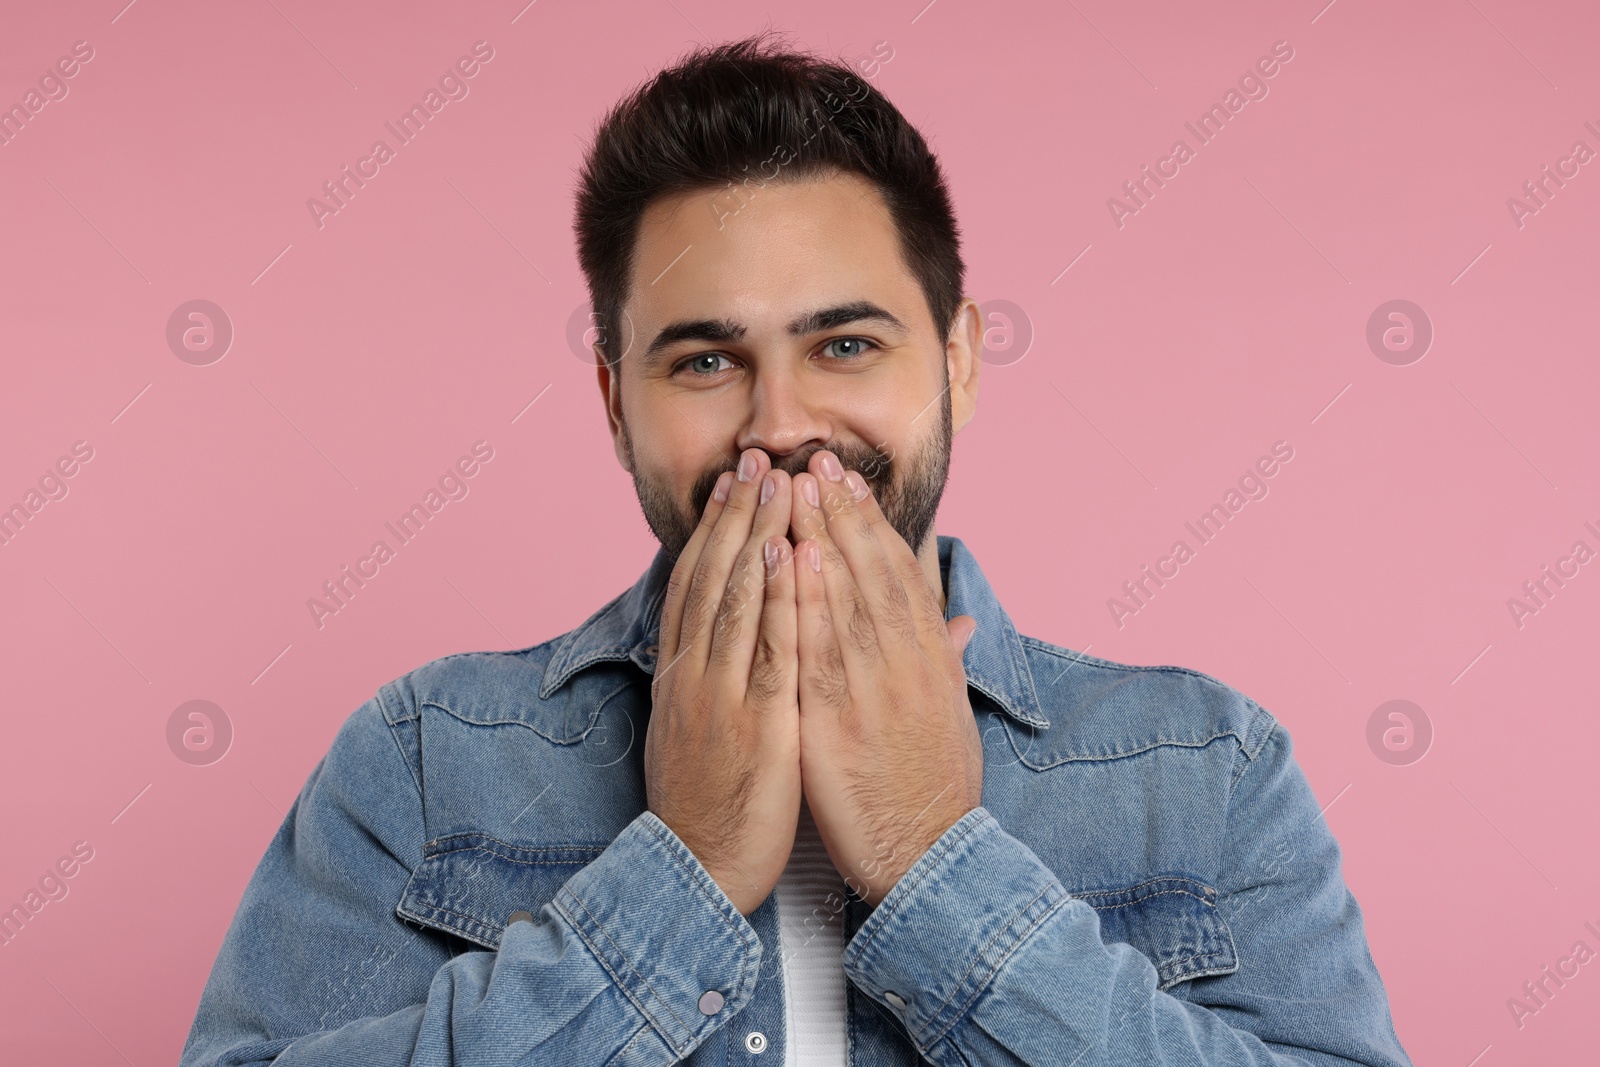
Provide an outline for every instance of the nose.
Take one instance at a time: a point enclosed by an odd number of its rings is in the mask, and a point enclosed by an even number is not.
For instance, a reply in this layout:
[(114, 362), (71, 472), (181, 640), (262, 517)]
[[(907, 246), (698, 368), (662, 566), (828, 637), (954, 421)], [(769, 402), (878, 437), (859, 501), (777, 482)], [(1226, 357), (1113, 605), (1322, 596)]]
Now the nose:
[(782, 458), (811, 446), (822, 447), (831, 439), (834, 431), (831, 418), (820, 408), (818, 390), (808, 389), (802, 374), (789, 367), (760, 369), (756, 374), (749, 396), (749, 410), (735, 441), (737, 453), (754, 446), (769, 452), (775, 467), (785, 468)]

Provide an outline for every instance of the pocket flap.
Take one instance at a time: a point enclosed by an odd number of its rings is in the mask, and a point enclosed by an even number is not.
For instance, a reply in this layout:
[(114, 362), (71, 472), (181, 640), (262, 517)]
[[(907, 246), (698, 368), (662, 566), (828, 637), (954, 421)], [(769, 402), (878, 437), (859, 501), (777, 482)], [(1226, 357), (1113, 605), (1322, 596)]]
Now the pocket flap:
[(1184, 876), (1162, 876), (1125, 888), (1084, 892), (1072, 894), (1097, 910), (1103, 942), (1125, 942), (1151, 960), (1159, 976), (1159, 988), (1163, 991), (1179, 983), (1201, 977), (1231, 973), (1239, 968), (1230, 929), (1216, 908), (1216, 889)]
[(496, 950), (512, 911), (523, 910), (536, 915), (568, 879), (604, 851), (604, 845), (515, 846), (483, 834), (463, 832), (425, 844), (423, 860), (412, 873), (395, 908), (400, 917), (451, 933), (487, 948)]

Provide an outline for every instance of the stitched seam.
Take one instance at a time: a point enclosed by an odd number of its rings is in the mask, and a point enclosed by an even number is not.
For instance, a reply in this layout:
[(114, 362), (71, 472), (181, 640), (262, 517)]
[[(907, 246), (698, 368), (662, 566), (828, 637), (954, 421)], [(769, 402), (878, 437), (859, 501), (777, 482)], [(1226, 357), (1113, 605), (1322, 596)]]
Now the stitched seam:
[[(418, 714), (414, 703), (408, 714), (403, 701), (393, 694), (399, 678), (379, 687), (375, 694), (386, 723), (392, 728), (400, 722), (409, 721), (417, 718)], [(391, 720), (389, 708), (391, 701), (400, 714)], [(391, 699), (385, 699), (385, 692), (391, 692)]]
[(1280, 726), (1276, 716), (1248, 696), (1244, 697), (1247, 705), (1255, 709), (1255, 713), (1247, 727), (1247, 733), (1257, 737), (1254, 745), (1247, 743), (1243, 746), (1248, 758), (1253, 762)]
[(653, 825), (644, 824), (657, 839), (663, 847), (684, 870), (692, 884), (702, 893), (731, 932), (748, 948), (750, 940), (744, 936), (742, 931), (723, 912), (719, 900), (700, 883), (693, 868), (688, 865), (672, 846), (670, 842), (657, 831)]
[[(993, 819), (992, 815), (986, 815), (985, 820), (979, 820), (970, 825), (937, 854), (930, 861), (907, 888), (907, 892), (896, 900), (890, 911), (885, 913), (882, 922), (877, 924), (856, 955), (857, 960), (862, 959), (867, 953), (873, 942), (892, 916), (894, 910), (902, 903), (929, 874), (942, 858), (955, 848), (965, 837), (980, 826)], [(875, 911), (868, 919), (869, 923), (878, 916)]]
[(652, 1014), (623, 980), (578, 921), (569, 912), (561, 900), (557, 898), (552, 904), (574, 931), (594, 958), (611, 979), (613, 983), (634, 1006), (650, 1027), (656, 1031), (672, 1051), (682, 1053), (681, 1049), (665, 1031)]
[(1031, 716), (1013, 707), (1011, 697), (1003, 691), (992, 691), (984, 679), (968, 677), (967, 683), (994, 702), (1002, 711), (1024, 724), (1037, 729), (1048, 729), (1051, 725), (1049, 720), (1035, 716)]
[(581, 660), (569, 663), (557, 672), (560, 680), (552, 685), (546, 695), (541, 683), (540, 700), (546, 700), (571, 680), (573, 675), (601, 661), (626, 661), (631, 659), (631, 652), (635, 646), (628, 644), (615, 644), (593, 650)]
[[(588, 845), (540, 846), (536, 849), (524, 849), (472, 831), (433, 839), (425, 847), (431, 847), (454, 840), (489, 841), (505, 849), (517, 851), (559, 852), (592, 852), (597, 856), (604, 851), (605, 846)], [(547, 862), (557, 863), (568, 862), (560, 860), (523, 860), (496, 850), (487, 844), (476, 843), (454, 848), (437, 849), (424, 858), (433, 859), (469, 851), (483, 851), (509, 862), (535, 864)]]
[(468, 725), (482, 726), (521, 725), (554, 742), (568, 744), (580, 742), (592, 731), (605, 705), (633, 684), (631, 680), (627, 680), (605, 695), (596, 706), (585, 728), (579, 732), (569, 736), (557, 737), (541, 729), (527, 718), (517, 717), (507, 717), (488, 719), (471, 718), (446, 704), (443, 698), (435, 696), (419, 702), (424, 706), (433, 707)]
[(1159, 981), (1157, 987), (1158, 991), (1165, 992), (1172, 987), (1184, 982), (1190, 982), (1201, 978), (1235, 973), (1238, 968), (1236, 962), (1231, 966), (1226, 965), (1208, 968), (1199, 968), (1191, 972), (1169, 979), (1163, 979)]
[(642, 1036), (651, 1030), (651, 1026), (647, 1024), (641, 1026), (623, 1047), (613, 1056), (606, 1061), (606, 1067), (619, 1062), (638, 1044)]
[[(634, 966), (626, 954), (576, 895), (563, 890), (564, 895), (572, 901), (582, 911), (594, 928), (614, 949), (617, 955), (651, 995), (679, 1025), (693, 1037), (693, 1029), (678, 1016), (671, 1006), (654, 988), (648, 980)], [(640, 1010), (659, 1029), (652, 1014), (644, 1009), (641, 1004)], [(676, 1050), (680, 1047), (667, 1035), (663, 1032), (664, 1039)], [(627, 989), (619, 978), (618, 983), (622, 988)]]
[[(425, 857), (425, 861), (430, 860), (441, 860), (447, 857), (452, 857), (471, 852), (482, 852), (508, 863), (523, 866), (580, 866), (585, 865), (575, 858), (523, 859), (504, 855), (489, 849), (476, 846), (470, 846), (442, 852), (433, 853)], [(573, 851), (587, 854), (591, 850), (585, 849), (574, 849)], [(594, 852), (596, 859), (602, 850)]]
[[(1257, 701), (1217, 678), (1199, 671), (1174, 665), (1134, 665), (1124, 664), (1064, 648), (1034, 637), (1018, 634), (1023, 644), (1059, 660), (1070, 660), (1075, 664), (1081, 662), (1126, 674), (1156, 673), (1170, 675), (1180, 675), (1198, 680), (1230, 697), (1242, 700), (1247, 707), (1255, 712), (1241, 732), (1237, 730), (1225, 730), (1209, 739), (1214, 740), (1222, 736), (1235, 736), (1248, 760), (1256, 757), (1250, 750), (1249, 735), (1255, 732), (1255, 724), (1261, 715), (1272, 716)], [(1120, 757), (1066, 757), (1072, 759), (1119, 758)], [(1160, 744), (1176, 742), (1156, 742)]]
[(668, 1014), (692, 1035), (693, 1029), (678, 1016), (671, 1006), (655, 989), (646, 977), (638, 971), (627, 955), (583, 902), (573, 894), (568, 895), (589, 920), (595, 929), (612, 947), (616, 953), (639, 980), (642, 985), (649, 990), (653, 998), (660, 1001)]
[(1251, 753), (1241, 739), (1241, 753), (1245, 758), (1234, 772), (1230, 781), (1230, 789), (1236, 785), (1246, 770), (1253, 766), (1261, 751), (1271, 742), (1281, 727), (1274, 716), (1263, 708), (1251, 702), (1257, 709), (1257, 714), (1252, 719), (1251, 726), (1265, 718), (1266, 724), (1259, 742), (1255, 747), (1255, 751)]
[(1225, 729), (1203, 739), (1160, 738), (1149, 742), (1137, 748), (1092, 754), (1065, 755), (1048, 764), (1024, 763), (1031, 768), (1045, 770), (1070, 762), (1105, 762), (1132, 757), (1164, 747), (1204, 748), (1224, 738), (1231, 738), (1242, 747), (1242, 738), (1235, 730)]
[[(587, 916), (597, 932), (616, 950), (617, 954), (663, 1007), (692, 1037), (694, 1033), (693, 1028), (686, 1024), (634, 966), (632, 962), (578, 897), (563, 886), (556, 902), (557, 907), (561, 908), (562, 898), (569, 899)], [(684, 870), (690, 881), (713, 906), (717, 914), (742, 945), (749, 948), (749, 942), (738, 927), (733, 924), (723, 912), (718, 901), (699, 882), (693, 870), (654, 826), (644, 823), (663, 848)], [(641, 1012), (657, 1029), (661, 1029), (654, 1017), (629, 993), (630, 998), (639, 1006)], [(674, 1050), (679, 1050), (679, 1046), (663, 1031), (663, 1037)], [(591, 945), (591, 950), (604, 963), (604, 957)], [(744, 969), (741, 965), (739, 983), (743, 985)], [(617, 979), (619, 987), (627, 991), (621, 980)], [(574, 929), (578, 928), (578, 924), (573, 922)], [(608, 972), (613, 970), (607, 965)], [(589, 939), (585, 937), (586, 944)]]
[(1040, 639), (1024, 635), (1018, 635), (1022, 641), (1055, 658), (1086, 662), (1109, 669), (1127, 673), (1156, 672), (1189, 676), (1209, 683), (1239, 696), (1245, 696), (1217, 678), (1196, 670), (1175, 665), (1132, 665), (1104, 659), (1051, 644)]
[(1016, 921), (1050, 892), (1051, 886), (1047, 884), (1001, 928), (994, 933), (976, 952), (967, 969), (954, 985), (951, 992), (946, 998), (931, 1014), (931, 1018), (938, 1018), (950, 1004), (969, 977), (982, 961), (989, 949), (1011, 930)]
[(1137, 899), (1115, 904), (1109, 904), (1102, 906), (1089, 905), (1098, 911), (1103, 910), (1114, 910), (1125, 907), (1134, 906), (1157, 897), (1167, 895), (1180, 895), (1193, 897), (1208, 907), (1213, 907), (1209, 903), (1192, 893), (1182, 890), (1164, 890), (1154, 893), (1148, 894)]
[(564, 635), (518, 649), (504, 650), (472, 650), (450, 654), (438, 657), (402, 676), (402, 678), (409, 679), (418, 672), (434, 664), (462, 658), (475, 657), (522, 656), (527, 653), (549, 645)]
[(1025, 941), (1032, 932), (1048, 919), (1059, 911), (1070, 898), (1064, 894), (1060, 898), (1018, 935), (1012, 944), (990, 969), (989, 976), (983, 983), (976, 986), (968, 998), (934, 1038), (928, 1042), (930, 1046), (950, 1031), (958, 1020), (964, 1016), (992, 979)]
[(388, 735), (395, 746), (398, 755), (417, 791), (418, 799), (423, 800), (422, 783), (417, 769), (413, 768), (411, 761), (395, 732), (396, 725), (387, 722), (387, 718), (385, 717)]
[(1190, 962), (1194, 960), (1205, 959), (1213, 957), (1222, 957), (1226, 954), (1220, 951), (1213, 951), (1200, 953), (1179, 959), (1164, 961), (1160, 964), (1160, 967), (1174, 967), (1180, 964)]
[(479, 915), (455, 911), (441, 904), (436, 904), (419, 902), (423, 908), (432, 913), (458, 919), (490, 929), (490, 925), (486, 919)]
[(1195, 880), (1172, 874), (1154, 877), (1132, 886), (1113, 889), (1090, 890), (1072, 895), (1080, 898), (1093, 895), (1111, 895), (1134, 891), (1148, 886), (1171, 881), (1192, 881), (1206, 889), (1213, 889)]

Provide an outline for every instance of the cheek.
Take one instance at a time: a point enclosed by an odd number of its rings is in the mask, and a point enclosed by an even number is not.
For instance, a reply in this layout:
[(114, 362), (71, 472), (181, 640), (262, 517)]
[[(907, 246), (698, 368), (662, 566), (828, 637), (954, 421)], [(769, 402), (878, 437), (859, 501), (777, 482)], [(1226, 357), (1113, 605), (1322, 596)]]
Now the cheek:
[(885, 376), (882, 381), (845, 380), (832, 406), (837, 418), (839, 431), (883, 452), (904, 452), (919, 439), (925, 425), (940, 413), (937, 401), (923, 413), (923, 408), (938, 397), (937, 390), (925, 397), (923, 383)]
[(715, 446), (710, 431), (698, 432), (681, 414), (673, 413), (671, 418), (662, 420), (661, 425), (645, 426), (628, 423), (638, 475), (679, 509), (692, 506), (702, 481), (714, 481), (713, 471), (719, 473), (733, 465)]

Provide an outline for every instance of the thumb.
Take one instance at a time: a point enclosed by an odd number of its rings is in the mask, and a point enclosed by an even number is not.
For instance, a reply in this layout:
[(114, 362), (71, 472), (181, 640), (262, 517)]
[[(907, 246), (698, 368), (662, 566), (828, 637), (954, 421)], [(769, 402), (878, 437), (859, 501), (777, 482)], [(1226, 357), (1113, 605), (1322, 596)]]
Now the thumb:
[(978, 627), (976, 619), (969, 615), (959, 615), (947, 621), (947, 629), (955, 645), (959, 658), (964, 657), (965, 650)]

